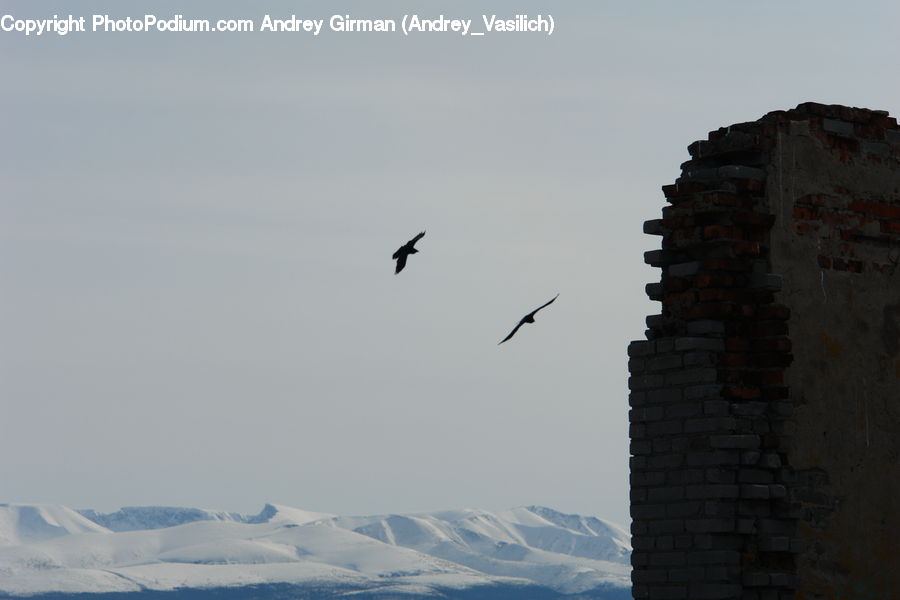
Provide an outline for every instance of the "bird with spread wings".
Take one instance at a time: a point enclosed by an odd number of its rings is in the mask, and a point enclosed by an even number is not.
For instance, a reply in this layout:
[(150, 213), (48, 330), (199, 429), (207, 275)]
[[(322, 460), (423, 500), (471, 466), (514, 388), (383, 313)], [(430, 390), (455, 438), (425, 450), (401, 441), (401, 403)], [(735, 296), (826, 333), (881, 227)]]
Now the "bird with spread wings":
[(415, 243), (425, 235), (425, 231), (424, 230), (395, 251), (391, 257), (397, 261), (396, 265), (395, 274), (398, 274), (406, 266), (407, 259), (410, 254), (418, 253), (418, 250), (414, 248)]
[(498, 345), (507, 341), (512, 338), (522, 325), (526, 323), (535, 323), (534, 315), (539, 311), (555, 301), (559, 295), (558, 293), (555, 297), (546, 303), (524, 316), (515, 327)]

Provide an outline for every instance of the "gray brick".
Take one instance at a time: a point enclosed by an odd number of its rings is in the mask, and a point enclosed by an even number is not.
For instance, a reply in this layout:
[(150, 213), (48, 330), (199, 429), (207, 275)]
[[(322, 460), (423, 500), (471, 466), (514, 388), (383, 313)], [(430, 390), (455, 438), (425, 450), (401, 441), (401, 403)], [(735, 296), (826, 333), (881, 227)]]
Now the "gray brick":
[(703, 466), (726, 465), (738, 465), (740, 461), (740, 456), (737, 451), (729, 450), (718, 450), (710, 452), (691, 452), (686, 455), (686, 461), (689, 466)]
[(741, 165), (725, 165), (718, 168), (718, 176), (724, 178), (732, 178), (749, 179), (766, 180), (766, 172), (762, 169)]
[(742, 587), (740, 584), (714, 583), (696, 583), (690, 585), (690, 596), (691, 600), (728, 600), (739, 599), (742, 593)]
[(629, 394), (629, 405), (633, 407), (636, 406), (640, 406), (647, 403), (647, 392), (643, 391), (631, 391)]
[(666, 353), (673, 352), (675, 349), (674, 344), (674, 340), (671, 338), (664, 338), (656, 340), (657, 353), (661, 354)]
[(854, 127), (853, 123), (847, 121), (824, 118), (823, 121), (823, 130), (830, 133), (833, 133), (844, 136), (854, 136)]
[(886, 141), (892, 144), (896, 145), (900, 145), (900, 130), (885, 130), (885, 137)]
[(631, 456), (629, 459), (629, 465), (630, 469), (635, 470), (647, 469), (647, 457), (643, 456)]
[(734, 449), (748, 449), (759, 448), (761, 441), (760, 436), (756, 435), (714, 435), (710, 437), (710, 445), (715, 448)]
[(736, 527), (735, 520), (727, 518), (712, 518), (710, 519), (696, 519), (686, 520), (684, 524), (686, 531), (694, 533), (726, 533), (735, 531)]
[(689, 599), (687, 588), (683, 586), (669, 586), (665, 587), (650, 587), (650, 595), (647, 597), (651, 600), (687, 600)]
[(651, 371), (656, 371), (674, 369), (682, 367), (682, 354), (669, 354), (671, 355), (656, 356), (648, 359), (647, 368)]
[(699, 336), (707, 334), (724, 334), (725, 330), (724, 323), (720, 321), (710, 320), (699, 320), (688, 322), (686, 328), (688, 334)]
[(651, 355), (655, 353), (656, 346), (654, 341), (639, 340), (630, 342), (627, 352), (629, 357), (637, 357)]
[(668, 572), (669, 580), (673, 582), (687, 582), (699, 580), (703, 580), (705, 575), (703, 567), (690, 567), (686, 568), (670, 569)]
[(863, 152), (882, 156), (887, 156), (891, 154), (891, 148), (890, 144), (882, 142), (877, 142), (863, 141), (861, 144), (861, 148)]
[(790, 535), (794, 529), (791, 521), (775, 519), (760, 519), (759, 524), (758, 522), (759, 531), (764, 534), (783, 535)]
[(697, 403), (688, 403), (686, 404), (673, 404), (665, 407), (665, 414), (668, 419), (681, 419), (694, 416), (700, 414), (701, 406)]
[(704, 481), (704, 472), (700, 469), (684, 469), (680, 470), (671, 470), (666, 474), (668, 485), (682, 485), (700, 483)]
[(649, 564), (649, 552), (632, 552), (631, 559), (632, 566), (637, 567), (641, 567), (645, 566)]
[(733, 501), (729, 499), (727, 500), (707, 501), (702, 503), (703, 514), (708, 517), (735, 517), (737, 512), (737, 504)]
[(664, 484), (666, 476), (665, 472), (635, 472), (630, 474), (630, 481), (632, 486), (638, 486), (643, 487), (656, 486)]
[(653, 550), (655, 547), (656, 536), (650, 535), (643, 535), (641, 536), (632, 536), (631, 541), (632, 548), (635, 550)]
[(776, 454), (769, 452), (761, 456), (759, 460), (759, 466), (765, 469), (779, 469), (781, 466), (781, 457)]
[(683, 463), (684, 457), (679, 454), (669, 454), (671, 455), (655, 456), (649, 457), (648, 462), (649, 469), (668, 469), (680, 467)]
[(737, 480), (737, 476), (734, 468), (718, 468), (712, 467), (704, 470), (704, 479), (706, 483), (729, 484), (734, 484)]
[(692, 261), (683, 263), (673, 264), (668, 267), (667, 272), (668, 276), (673, 277), (687, 277), (695, 274), (699, 271), (701, 264), (699, 261)]
[(628, 362), (628, 370), (630, 374), (643, 374), (646, 370), (647, 360), (643, 358), (631, 358)]
[(651, 534), (679, 534), (685, 532), (684, 521), (681, 519), (667, 519), (663, 520), (655, 520), (647, 522), (648, 528), (648, 532)]
[(676, 518), (680, 518), (697, 516), (701, 513), (702, 503), (698, 501), (693, 501), (691, 502), (673, 502), (667, 505), (667, 517)]
[(740, 487), (740, 497), (747, 499), (769, 499), (769, 488), (767, 485), (749, 484), (742, 484)]
[(741, 453), (741, 464), (750, 466), (754, 466), (758, 464), (761, 457), (761, 452), (754, 450), (746, 450)]
[(651, 437), (662, 435), (674, 435), (682, 432), (682, 421), (678, 420), (671, 420), (667, 421), (652, 422), (647, 425), (647, 435)]
[(638, 441), (632, 440), (630, 443), (630, 453), (633, 455), (649, 455), (652, 451), (651, 441)]
[(738, 482), (750, 484), (767, 484), (774, 483), (774, 474), (770, 471), (760, 469), (742, 468), (738, 472)]
[(724, 387), (722, 384), (711, 384), (707, 385), (702, 385), (692, 386), (685, 388), (684, 393), (685, 399), (690, 400), (721, 399)]
[(774, 499), (778, 499), (785, 498), (787, 494), (785, 486), (778, 484), (769, 484), (770, 493), (770, 497)]
[(649, 564), (652, 566), (678, 566), (685, 565), (687, 562), (686, 552), (656, 552), (649, 555)]
[(644, 583), (664, 583), (668, 581), (668, 570), (664, 569), (637, 569), (632, 571), (632, 582), (637, 584)]
[(768, 273), (753, 273), (750, 278), (749, 285), (750, 288), (766, 291), (777, 292), (781, 290), (783, 286), (783, 279), (780, 275)]
[(737, 485), (725, 484), (703, 484), (699, 485), (686, 486), (685, 491), (685, 497), (689, 499), (722, 498), (739, 498), (739, 488)]
[(734, 534), (723, 534), (694, 534), (694, 546), (699, 551), (703, 550), (708, 551), (743, 551), (745, 544), (745, 537)]
[[(684, 488), (680, 486), (675, 486), (671, 487), (664, 487), (648, 489), (648, 501), (653, 502), (669, 502), (681, 500), (684, 498)], [(667, 512), (667, 516), (672, 516), (672, 515)]]
[(670, 551), (674, 550), (674, 536), (670, 535), (659, 535), (655, 537), (656, 543), (656, 549), (663, 551)]
[(711, 550), (709, 551), (699, 551), (691, 552), (688, 557), (688, 564), (695, 565), (708, 565), (721, 564), (726, 565), (739, 564), (741, 555), (740, 552), (727, 550)]
[(728, 416), (730, 409), (730, 402), (723, 400), (707, 400), (703, 402), (703, 414), (710, 416)]
[(771, 537), (765, 537), (759, 540), (759, 548), (761, 551), (772, 552), (790, 552), (790, 538), (786, 536), (773, 536)]
[(683, 355), (683, 362), (685, 367), (694, 367), (692, 366), (706, 367), (711, 366), (716, 364), (717, 354), (712, 352), (704, 351), (698, 351), (696, 352), (688, 352)]
[(684, 429), (685, 433), (698, 433), (718, 431), (726, 431), (735, 429), (737, 424), (735, 419), (728, 417), (707, 417), (701, 418), (686, 419), (684, 423)]
[(757, 416), (764, 415), (767, 411), (767, 404), (763, 402), (742, 402), (738, 403), (733, 403), (731, 406), (732, 414), (739, 416)]
[(644, 585), (634, 585), (632, 588), (632, 595), (634, 599), (650, 599), (650, 590), (648, 586)]
[(665, 388), (661, 389), (651, 390), (647, 392), (647, 401), (651, 403), (665, 403), (681, 401), (683, 396), (681, 389), (675, 388)]
[(629, 426), (629, 437), (632, 439), (638, 439), (646, 437), (646, 425), (639, 423), (631, 423)]
[(679, 337), (674, 340), (675, 350), (678, 351), (700, 350), (719, 351), (724, 351), (724, 340), (718, 338), (698, 337)]
[(664, 504), (632, 504), (630, 510), (632, 518), (636, 520), (641, 519), (656, 519), (665, 517), (666, 507)]
[(667, 373), (665, 377), (666, 385), (701, 384), (699, 383), (713, 383), (717, 381), (718, 377), (718, 370), (714, 368), (694, 368), (692, 369), (685, 369)]
[(662, 374), (647, 374), (645, 375), (636, 375), (629, 377), (628, 381), (629, 389), (634, 390), (643, 390), (662, 387), (664, 385), (665, 379)]

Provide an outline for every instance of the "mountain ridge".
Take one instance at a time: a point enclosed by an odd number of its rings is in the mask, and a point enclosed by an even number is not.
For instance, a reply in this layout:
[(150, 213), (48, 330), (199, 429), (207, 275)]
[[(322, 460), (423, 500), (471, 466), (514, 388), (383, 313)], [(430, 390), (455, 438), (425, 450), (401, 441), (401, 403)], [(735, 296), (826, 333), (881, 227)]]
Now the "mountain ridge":
[(477, 590), (522, 590), (528, 587), (547, 591), (548, 597), (610, 598), (630, 586), (630, 536), (620, 527), (602, 519), (562, 513), (546, 507), (532, 506), (496, 511), (465, 508), (421, 513), (362, 516), (340, 516), (267, 503), (256, 516), (209, 509), (170, 507), (124, 507), (109, 513), (50, 505), (4, 505), (0, 508), (0, 596), (19, 597), (56, 593), (165, 593), (181, 590), (228, 590), (251, 586), (294, 586), (298, 591), (314, 586), (366, 595), (380, 589), (409, 598), (463, 597)]

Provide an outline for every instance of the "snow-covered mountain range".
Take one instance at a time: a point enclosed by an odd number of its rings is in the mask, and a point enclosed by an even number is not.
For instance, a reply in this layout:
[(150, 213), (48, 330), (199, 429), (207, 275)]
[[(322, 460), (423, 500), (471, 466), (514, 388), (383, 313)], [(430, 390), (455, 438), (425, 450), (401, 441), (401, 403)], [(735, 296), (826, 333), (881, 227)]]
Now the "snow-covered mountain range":
[(629, 534), (617, 526), (597, 518), (563, 514), (547, 508), (533, 506), (500, 511), (464, 509), (402, 515), (343, 517), (269, 504), (257, 515), (189, 508), (155, 507), (128, 507), (106, 514), (54, 505), (0, 504), (0, 597), (78, 597), (82, 594), (108, 594), (109, 598), (306, 598), (559, 598), (571, 595), (583, 599), (630, 598)]

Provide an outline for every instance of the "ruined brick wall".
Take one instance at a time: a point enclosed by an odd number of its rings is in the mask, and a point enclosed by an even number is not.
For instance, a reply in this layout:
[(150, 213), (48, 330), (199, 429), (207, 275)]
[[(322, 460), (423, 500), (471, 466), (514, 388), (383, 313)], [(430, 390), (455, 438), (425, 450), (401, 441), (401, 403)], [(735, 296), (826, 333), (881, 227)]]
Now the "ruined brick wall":
[(808, 103), (710, 133), (709, 139), (692, 144), (679, 181), (663, 188), (668, 203), (661, 218), (645, 223), (645, 233), (662, 236), (662, 248), (646, 253), (647, 262), (662, 269), (661, 282), (647, 285), (648, 296), (662, 303), (661, 313), (647, 318), (647, 339), (629, 345), (634, 597), (653, 599), (900, 598), (900, 516), (900, 311), (900, 128), (883, 112)]

